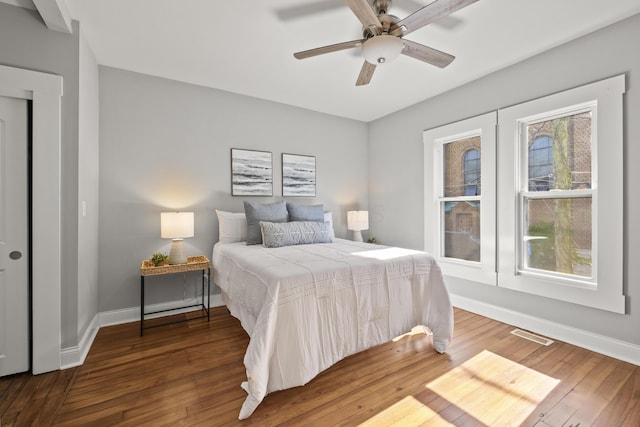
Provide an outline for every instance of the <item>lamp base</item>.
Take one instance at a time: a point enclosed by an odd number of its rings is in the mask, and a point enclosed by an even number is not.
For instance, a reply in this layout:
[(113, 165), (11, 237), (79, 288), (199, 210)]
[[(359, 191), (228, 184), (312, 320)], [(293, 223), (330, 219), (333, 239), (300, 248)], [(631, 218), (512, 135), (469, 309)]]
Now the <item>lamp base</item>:
[(183, 264), (187, 263), (187, 258), (185, 249), (183, 239), (173, 239), (171, 248), (169, 256), (169, 264)]
[(360, 230), (354, 230), (353, 233), (353, 241), (359, 242), (363, 242), (363, 238), (362, 234)]

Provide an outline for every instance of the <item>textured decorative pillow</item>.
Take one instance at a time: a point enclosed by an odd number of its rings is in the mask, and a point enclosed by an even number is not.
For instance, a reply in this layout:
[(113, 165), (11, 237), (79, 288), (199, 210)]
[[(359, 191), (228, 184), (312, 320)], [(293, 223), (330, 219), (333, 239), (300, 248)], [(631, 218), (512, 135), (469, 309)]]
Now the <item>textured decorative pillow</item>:
[(324, 222), (323, 205), (302, 205), (289, 202), (286, 202), (286, 205), (289, 217), (289, 221), (305, 221)]
[(277, 223), (261, 221), (260, 224), (262, 235), (263, 245), (268, 248), (274, 248), (286, 246), (316, 243), (331, 243), (330, 230), (329, 224), (324, 222), (302, 221), (289, 222), (285, 223)]
[(246, 201), (244, 203), (246, 217), (248, 226), (247, 241), (247, 245), (258, 244), (262, 244), (262, 239), (260, 225), (260, 221), (276, 222), (279, 223), (288, 221), (288, 215), (285, 202), (283, 201), (267, 204), (263, 204)]
[(216, 210), (219, 224), (219, 241), (224, 244), (229, 243), (241, 242), (247, 240), (247, 222), (245, 213), (234, 213)]
[(332, 212), (330, 211), (325, 211), (323, 217), (324, 215), (324, 221), (325, 223), (329, 223), (330, 229), (330, 235), (331, 239), (335, 239), (335, 232), (333, 226)]

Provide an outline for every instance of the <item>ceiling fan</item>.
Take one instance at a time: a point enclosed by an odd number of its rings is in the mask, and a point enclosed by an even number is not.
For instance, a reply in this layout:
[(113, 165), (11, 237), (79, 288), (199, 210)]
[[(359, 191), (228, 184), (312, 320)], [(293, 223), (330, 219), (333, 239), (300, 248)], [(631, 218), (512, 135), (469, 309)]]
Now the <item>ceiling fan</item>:
[(363, 25), (363, 38), (294, 53), (295, 58), (302, 59), (337, 51), (354, 48), (361, 47), (365, 61), (356, 82), (357, 86), (365, 85), (370, 82), (377, 65), (389, 62), (396, 58), (400, 53), (441, 68), (447, 67), (456, 57), (446, 53), (404, 38), (408, 34), (479, 0), (436, 0), (416, 11), (403, 19), (398, 18), (387, 13), (391, 5), (392, 0), (374, 0), (371, 6), (367, 0), (343, 0)]

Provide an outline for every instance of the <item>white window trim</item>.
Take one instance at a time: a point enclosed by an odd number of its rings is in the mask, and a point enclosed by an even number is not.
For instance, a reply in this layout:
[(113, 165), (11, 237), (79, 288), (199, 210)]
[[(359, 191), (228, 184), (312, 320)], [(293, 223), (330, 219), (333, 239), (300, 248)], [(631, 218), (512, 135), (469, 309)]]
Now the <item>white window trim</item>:
[[(497, 112), (491, 112), (486, 114), (425, 131), (423, 135), (425, 174), (425, 250), (434, 255), (444, 274), (496, 286), (496, 224), (495, 219), (496, 199), (495, 190), (496, 153), (495, 149)], [(480, 200), (480, 224), (481, 258), (480, 263), (444, 257), (443, 250), (443, 220), (440, 213), (441, 194), (443, 186), (443, 144), (477, 135), (481, 135), (481, 196), (471, 196), (458, 199)], [(429, 171), (428, 165), (432, 165), (432, 172)]]
[[(498, 111), (499, 134), (498, 159), (498, 215), (497, 220), (500, 225), (498, 245), (498, 285), (503, 287), (618, 313), (625, 313), (625, 298), (623, 294), (623, 222), (621, 217), (623, 206), (623, 110), (622, 106), (625, 89), (625, 76), (621, 75), (504, 109)], [(597, 256), (593, 272), (593, 286), (587, 286), (583, 283), (519, 271), (519, 237), (521, 198), (517, 180), (522, 166), (519, 154), (520, 122), (542, 112), (555, 111), (571, 106), (593, 102), (597, 103), (597, 110), (593, 117), (596, 132), (592, 134), (592, 189), (592, 207), (593, 253)], [(598, 265), (607, 267), (597, 269)]]

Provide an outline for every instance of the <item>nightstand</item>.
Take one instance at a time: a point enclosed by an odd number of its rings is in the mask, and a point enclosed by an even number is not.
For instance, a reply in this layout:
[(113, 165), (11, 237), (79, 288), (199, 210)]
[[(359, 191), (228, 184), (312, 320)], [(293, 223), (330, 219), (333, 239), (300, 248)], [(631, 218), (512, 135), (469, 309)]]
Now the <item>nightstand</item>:
[[(183, 264), (156, 266), (149, 260), (144, 260), (141, 265), (140, 270), (140, 275), (141, 279), (140, 286), (140, 293), (141, 297), (140, 308), (140, 336), (143, 336), (145, 316), (193, 307), (200, 307), (203, 313), (202, 318), (206, 317), (208, 322), (210, 319), (210, 262), (206, 256), (193, 256), (188, 258), (187, 263)], [(189, 305), (145, 313), (144, 303), (145, 297), (145, 277), (166, 275), (180, 273), (195, 272), (202, 271), (202, 298), (201, 303)], [(206, 294), (207, 302), (205, 306), (205, 274), (206, 273), (207, 292)], [(177, 322), (171, 322), (156, 326), (163, 326), (168, 324), (177, 323)], [(185, 319), (178, 321), (180, 322), (193, 319)]]

